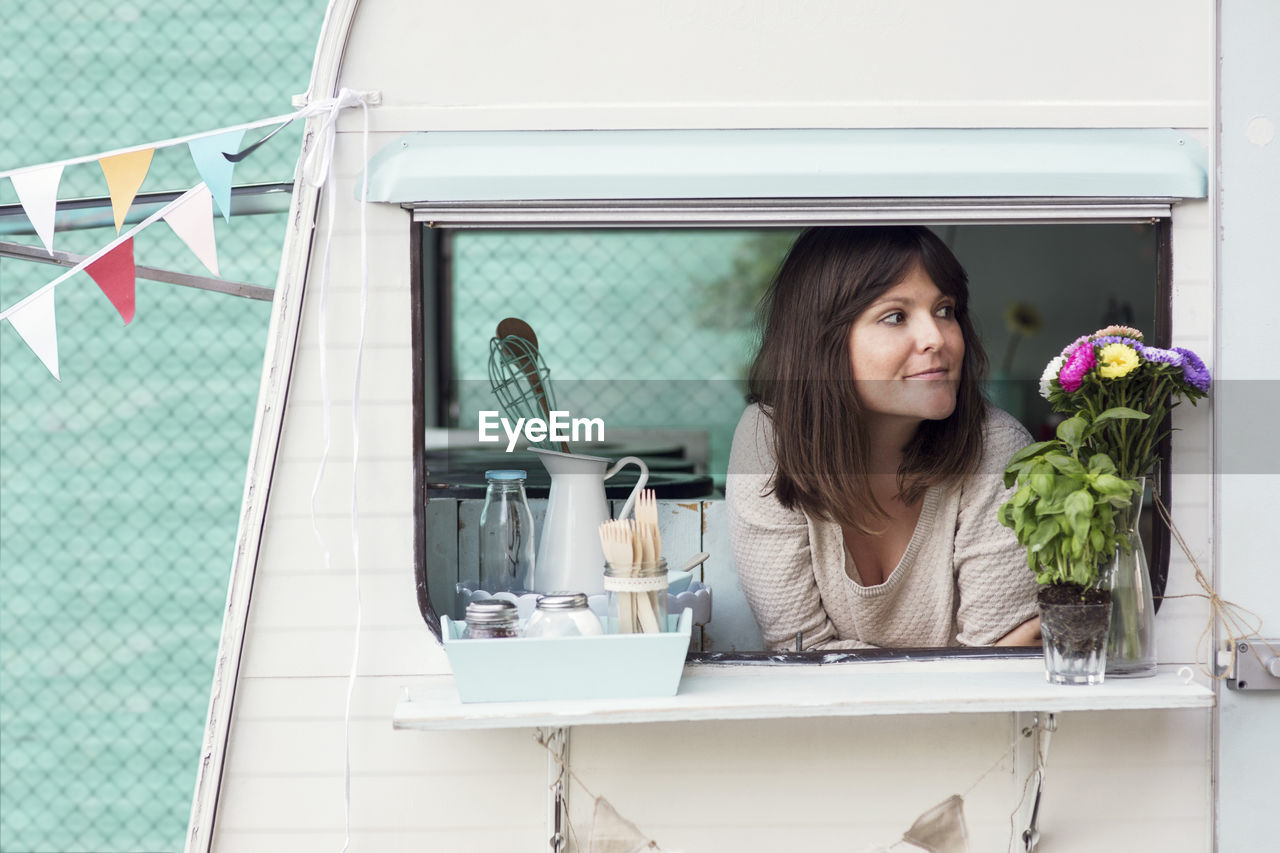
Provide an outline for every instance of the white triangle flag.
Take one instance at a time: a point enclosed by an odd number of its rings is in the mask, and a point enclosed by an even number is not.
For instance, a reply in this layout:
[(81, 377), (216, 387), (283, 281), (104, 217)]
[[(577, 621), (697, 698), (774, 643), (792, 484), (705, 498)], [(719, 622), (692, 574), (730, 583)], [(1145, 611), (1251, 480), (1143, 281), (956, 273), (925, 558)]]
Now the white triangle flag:
[(13, 327), (56, 379), (60, 380), (58, 360), (58, 349), (54, 302), (55, 288), (50, 287), (44, 293), (39, 293), (28, 303), (17, 310), (10, 312), (7, 318)]
[(10, 178), (25, 212), (48, 252), (53, 253), (54, 228), (58, 188), (63, 167), (60, 163), (40, 168), (25, 170), (11, 174)]
[(219, 275), (213, 220), (213, 198), (207, 185), (201, 185), (198, 190), (180, 204), (176, 205), (163, 214), (163, 219), (211, 272), (215, 276)]

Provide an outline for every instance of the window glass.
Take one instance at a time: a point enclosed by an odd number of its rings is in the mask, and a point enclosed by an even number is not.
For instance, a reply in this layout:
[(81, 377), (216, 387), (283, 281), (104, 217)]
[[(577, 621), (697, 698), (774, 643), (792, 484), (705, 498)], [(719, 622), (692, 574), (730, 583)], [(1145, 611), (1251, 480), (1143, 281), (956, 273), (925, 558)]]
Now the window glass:
[[(721, 498), (733, 430), (744, 407), (745, 378), (758, 341), (756, 306), (799, 230), (792, 228), (686, 228), (668, 229), (424, 230), (424, 302), (435, 306), (425, 339), (441, 344), (426, 355), (442, 378), (438, 398), (424, 401), (429, 423), (449, 429), (448, 450), (452, 469), (470, 466), (468, 492), (453, 478), (428, 495), (473, 500), (483, 496), (483, 469), (498, 461), (513, 467), (502, 446), (477, 444), (481, 412), (502, 409), (489, 383), (490, 341), (503, 317), (520, 317), (532, 326), (557, 406), (578, 416), (602, 419), (606, 428), (604, 456), (652, 452), (656, 480), (676, 482), (675, 498)], [(1044, 364), (1077, 336), (1114, 322), (1139, 327), (1155, 340), (1158, 301), (1160, 226), (1151, 223), (1091, 224), (935, 225), (932, 229), (951, 247), (969, 274), (972, 316), (990, 361), (989, 398), (1021, 420), (1036, 438), (1051, 434), (1055, 420), (1037, 390)], [(541, 468), (531, 455), (516, 467)], [(667, 453), (678, 444), (686, 459)]]

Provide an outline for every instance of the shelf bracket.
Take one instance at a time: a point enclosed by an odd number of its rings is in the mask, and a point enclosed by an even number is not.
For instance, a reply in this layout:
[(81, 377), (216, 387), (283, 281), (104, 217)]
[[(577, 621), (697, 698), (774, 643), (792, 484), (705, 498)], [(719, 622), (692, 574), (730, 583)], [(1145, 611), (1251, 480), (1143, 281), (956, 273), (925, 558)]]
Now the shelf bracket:
[(561, 853), (567, 849), (568, 843), (567, 830), (568, 824), (570, 783), (569, 766), (569, 731), (567, 728), (538, 728), (535, 737), (548, 751), (548, 794), (547, 809), (548, 845), (552, 853)]
[(1020, 734), (1024, 738), (1032, 739), (1031, 746), (1033, 751), (1029, 782), (1034, 784), (1027, 827), (1021, 834), (1020, 839), (1022, 846), (1018, 849), (1024, 853), (1034, 853), (1040, 839), (1038, 820), (1046, 770), (1047, 758), (1051, 737), (1056, 728), (1056, 719), (1053, 713), (1038, 712), (1031, 715), (1029, 724), (1021, 728)]

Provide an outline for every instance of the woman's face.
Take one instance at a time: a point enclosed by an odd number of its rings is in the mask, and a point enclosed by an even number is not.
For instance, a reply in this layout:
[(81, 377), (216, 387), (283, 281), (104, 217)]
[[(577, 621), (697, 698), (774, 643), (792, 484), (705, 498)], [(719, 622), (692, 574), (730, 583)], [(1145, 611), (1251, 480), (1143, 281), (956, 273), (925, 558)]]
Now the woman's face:
[(849, 351), (856, 393), (868, 415), (916, 422), (946, 418), (954, 411), (965, 349), (962, 331), (956, 318), (954, 300), (942, 293), (918, 263), (902, 280), (879, 297), (854, 320), (849, 335)]

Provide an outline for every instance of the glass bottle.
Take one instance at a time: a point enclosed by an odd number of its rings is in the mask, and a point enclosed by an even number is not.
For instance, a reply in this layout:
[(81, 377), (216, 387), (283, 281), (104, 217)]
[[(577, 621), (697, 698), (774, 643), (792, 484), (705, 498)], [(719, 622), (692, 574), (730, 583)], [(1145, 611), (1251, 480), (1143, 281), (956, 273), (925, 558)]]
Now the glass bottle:
[(524, 637), (550, 637), (591, 636), (604, 634), (600, 619), (589, 608), (587, 595), (579, 592), (554, 592), (539, 597), (536, 608), (525, 629)]
[(466, 609), (466, 627), (461, 635), (463, 639), (515, 638), (519, 636), (519, 623), (518, 608), (514, 602), (497, 599), (482, 599), (470, 603)]
[(604, 572), (604, 586), (608, 595), (608, 625), (610, 633), (659, 633), (667, 631), (668, 604), (667, 599), (668, 575), (666, 559), (659, 559), (656, 563), (634, 567), (616, 567), (606, 564)]
[(524, 488), (527, 475), (525, 470), (490, 470), (485, 472), (487, 487), (485, 500), (480, 519), (479, 579), (480, 588), (491, 594), (504, 591), (519, 595), (534, 589), (535, 552), (534, 527)]

